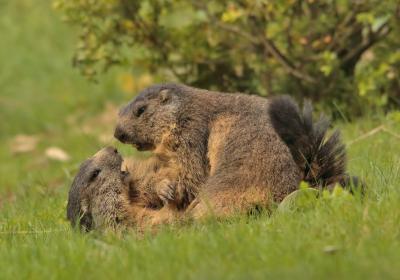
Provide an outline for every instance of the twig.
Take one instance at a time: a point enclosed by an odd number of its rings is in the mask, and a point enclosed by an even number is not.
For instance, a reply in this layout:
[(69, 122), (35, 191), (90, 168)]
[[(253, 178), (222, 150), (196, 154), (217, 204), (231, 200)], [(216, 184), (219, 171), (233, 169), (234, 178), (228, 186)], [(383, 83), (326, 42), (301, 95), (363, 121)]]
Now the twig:
[(400, 135), (397, 134), (391, 131), (385, 127), (384, 126), (383, 131), (384, 131), (394, 137), (398, 139), (400, 139)]
[(272, 41), (265, 37), (263, 37), (262, 42), (267, 51), (285, 68), (288, 73), (298, 78), (306, 81), (310, 83), (315, 83), (316, 81), (314, 78), (302, 72), (295, 67), (289, 60), (289, 59), (282, 54)]
[(391, 131), (384, 125), (381, 125), (377, 127), (364, 134), (357, 138), (347, 143), (347, 146), (349, 146), (357, 142), (369, 137), (382, 131), (387, 133), (393, 137), (400, 139), (400, 135), (397, 134)]
[(366, 133), (351, 141), (347, 143), (347, 146), (349, 146), (353, 144), (371, 136), (379, 132), (384, 130), (384, 125), (381, 125), (377, 127)]

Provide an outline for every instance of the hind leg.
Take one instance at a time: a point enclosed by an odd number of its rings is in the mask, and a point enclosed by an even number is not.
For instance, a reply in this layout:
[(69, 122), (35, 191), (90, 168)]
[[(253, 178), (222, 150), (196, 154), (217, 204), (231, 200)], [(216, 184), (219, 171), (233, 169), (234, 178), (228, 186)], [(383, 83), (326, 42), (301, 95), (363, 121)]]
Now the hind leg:
[(268, 190), (265, 186), (260, 187), (246, 186), (240, 186), (236, 184), (226, 184), (210, 178), (203, 187), (201, 192), (197, 198), (188, 209), (189, 214), (195, 219), (199, 219), (210, 216), (224, 218), (240, 214), (249, 213), (252, 209), (262, 207), (268, 207), (271, 201), (271, 197)]

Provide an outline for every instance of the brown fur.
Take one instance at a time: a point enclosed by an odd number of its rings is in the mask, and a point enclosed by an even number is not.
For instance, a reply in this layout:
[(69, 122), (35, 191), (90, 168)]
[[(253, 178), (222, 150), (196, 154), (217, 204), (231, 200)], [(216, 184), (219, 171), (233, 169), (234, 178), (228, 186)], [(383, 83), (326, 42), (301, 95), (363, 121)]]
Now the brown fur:
[(220, 215), (228, 215), (232, 210), (232, 205), (246, 212), (254, 203), (254, 199), (250, 199), (246, 192), (260, 194), (257, 203), (267, 205), (271, 200), (279, 201), (297, 188), (302, 177), (302, 171), (294, 160), (288, 147), (281, 139), (272, 126), (268, 113), (269, 100), (260, 97), (236, 94), (219, 93), (173, 84), (150, 87), (121, 110), (115, 136), (124, 143), (130, 143), (142, 150), (152, 150), (161, 163), (160, 169), (164, 168), (176, 171), (175, 182), (178, 195), (177, 208), (184, 209), (198, 196), (203, 199), (193, 208), (193, 213), (204, 212), (205, 207)]
[(223, 152), (224, 146), (225, 141), (226, 143), (226, 136), (229, 134), (234, 122), (236, 121), (236, 118), (227, 116), (225, 117), (223, 116), (216, 119), (213, 124), (212, 128), (210, 130), (210, 136), (208, 142), (208, 152), (207, 156), (209, 161), (210, 169), (209, 173), (211, 175), (215, 174), (215, 169), (218, 165), (218, 161), (219, 161)]
[[(127, 186), (125, 181), (118, 180), (119, 168), (113, 168), (106, 179), (97, 183), (83, 181), (78, 178), (85, 178), (86, 168), (81, 168), (71, 189), (68, 207), (68, 217), (76, 217), (89, 209), (89, 214), (99, 216), (96, 220), (112, 221), (98, 224), (108, 224), (117, 221), (125, 225), (135, 224), (140, 227), (169, 222), (182, 218), (183, 211), (175, 211), (188, 209), (191, 216), (198, 218), (211, 214), (224, 217), (237, 213), (249, 212), (253, 207), (268, 206), (271, 201), (279, 202), (288, 194), (297, 189), (299, 182), (303, 179), (325, 186), (345, 182), (345, 157), (345, 151), (336, 134), (324, 142), (327, 126), (323, 123), (314, 126), (311, 121), (310, 109), (302, 116), (289, 100), (283, 99), (269, 100), (254, 96), (213, 92), (172, 84), (149, 87), (121, 111), (115, 135), (122, 142), (132, 144), (140, 150), (152, 150), (155, 156), (145, 163), (127, 163), (126, 167), (132, 175)], [(89, 166), (98, 161), (96, 156)], [(111, 164), (102, 157), (101, 162)], [(102, 190), (86, 193), (90, 189)]]
[[(151, 180), (157, 172), (158, 167), (158, 163), (153, 160), (143, 162), (125, 161), (123, 165), (123, 159), (114, 148), (108, 147), (101, 150), (82, 164), (74, 180), (69, 193), (67, 212), (67, 217), (73, 225), (79, 224), (80, 228), (86, 230), (111, 228), (115, 229), (120, 228), (124, 228), (133, 226), (140, 230), (147, 228), (151, 228), (159, 224), (166, 223), (170, 223), (178, 218), (179, 213), (172, 207), (168, 205), (162, 206), (156, 194), (152, 193), (152, 188), (150, 188)], [(121, 170), (127, 168), (130, 170), (130, 174)]]

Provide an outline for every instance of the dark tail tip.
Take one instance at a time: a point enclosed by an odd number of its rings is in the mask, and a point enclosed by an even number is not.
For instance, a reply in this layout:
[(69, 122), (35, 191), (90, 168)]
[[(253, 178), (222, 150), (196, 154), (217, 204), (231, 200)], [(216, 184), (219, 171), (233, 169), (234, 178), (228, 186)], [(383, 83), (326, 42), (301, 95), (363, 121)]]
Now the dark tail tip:
[(339, 183), (343, 188), (347, 190), (351, 193), (354, 194), (358, 193), (365, 196), (366, 186), (365, 182), (358, 177), (356, 176), (351, 176), (347, 174), (346, 175), (342, 177), (339, 181)]
[[(304, 158), (299, 149), (301, 142), (306, 141), (305, 136), (309, 134), (313, 124), (309, 124), (308, 118), (303, 118), (299, 108), (293, 99), (289, 96), (283, 95), (285, 96), (271, 97), (268, 111), (272, 125), (277, 133), (283, 141), (288, 146), (295, 161), (299, 166), (304, 162)], [(303, 115), (309, 115), (307, 113)]]
[(346, 154), (345, 147), (341, 141), (339, 132), (335, 131), (328, 139), (326, 135), (330, 124), (327, 118), (322, 117), (314, 124), (312, 114), (312, 107), (310, 102), (305, 102), (302, 113), (292, 98), (285, 96), (275, 97), (270, 99), (269, 114), (273, 127), (277, 133), (290, 150), (294, 160), (304, 172), (304, 180), (314, 187), (325, 187), (337, 183), (345, 175), (346, 159)]

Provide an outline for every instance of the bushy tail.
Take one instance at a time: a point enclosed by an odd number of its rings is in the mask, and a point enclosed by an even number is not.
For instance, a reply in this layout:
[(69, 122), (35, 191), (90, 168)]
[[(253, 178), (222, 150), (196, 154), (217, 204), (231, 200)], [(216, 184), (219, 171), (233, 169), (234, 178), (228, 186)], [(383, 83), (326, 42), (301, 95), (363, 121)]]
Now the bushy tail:
[(281, 138), (288, 146), (295, 161), (304, 172), (303, 180), (307, 182), (314, 187), (319, 187), (328, 188), (333, 186), (338, 183), (352, 191), (354, 187), (362, 186), (357, 177), (352, 177), (346, 174), (346, 152), (345, 147), (340, 138), (340, 133), (337, 129), (330, 137), (326, 136), (330, 123), (326, 117), (321, 117), (317, 122), (313, 123), (312, 112), (312, 107), (310, 102), (306, 102), (301, 113), (298, 106), (293, 99), (288, 96), (275, 97), (270, 99), (269, 112), (270, 117), (273, 127)]

